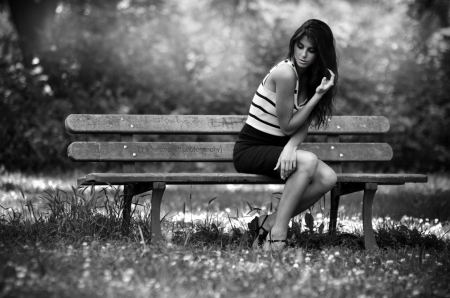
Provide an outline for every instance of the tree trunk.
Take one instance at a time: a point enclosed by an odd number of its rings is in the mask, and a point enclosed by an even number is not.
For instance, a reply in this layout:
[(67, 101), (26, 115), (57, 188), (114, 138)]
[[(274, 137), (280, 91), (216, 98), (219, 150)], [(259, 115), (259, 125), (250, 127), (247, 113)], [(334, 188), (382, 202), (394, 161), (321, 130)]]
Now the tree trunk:
[(8, 2), (10, 10), (12, 23), (13, 23), (19, 37), (19, 45), (23, 54), (24, 64), (27, 66), (31, 65), (31, 62), (34, 56), (47, 45), (50, 36), (52, 23), (54, 18), (58, 0), (43, 0), (39, 1), (35, 0), (9, 0)]

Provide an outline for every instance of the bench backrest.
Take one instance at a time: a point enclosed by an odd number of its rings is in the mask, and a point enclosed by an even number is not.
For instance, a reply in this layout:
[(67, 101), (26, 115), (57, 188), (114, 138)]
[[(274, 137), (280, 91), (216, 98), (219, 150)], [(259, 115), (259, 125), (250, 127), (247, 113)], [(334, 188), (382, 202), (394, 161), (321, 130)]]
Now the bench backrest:
[[(114, 142), (73, 142), (68, 148), (68, 156), (75, 161), (110, 161), (123, 162), (123, 172), (135, 172), (135, 162), (150, 161), (211, 161), (231, 162), (234, 142), (134, 142), (134, 135), (141, 134), (172, 135), (237, 135), (245, 123), (247, 116), (189, 115), (106, 115), (76, 114), (68, 116), (65, 123), (67, 131), (73, 134), (117, 134), (121, 136), (120, 141)], [(386, 143), (339, 143), (339, 135), (370, 135), (386, 133), (389, 129), (389, 121), (383, 116), (334, 116), (328, 120), (328, 127), (319, 129), (310, 128), (308, 135), (326, 135), (326, 143), (303, 143), (299, 148), (315, 153), (319, 158), (332, 166), (336, 172), (342, 172), (342, 162), (381, 161), (389, 161), (392, 157), (392, 148)]]

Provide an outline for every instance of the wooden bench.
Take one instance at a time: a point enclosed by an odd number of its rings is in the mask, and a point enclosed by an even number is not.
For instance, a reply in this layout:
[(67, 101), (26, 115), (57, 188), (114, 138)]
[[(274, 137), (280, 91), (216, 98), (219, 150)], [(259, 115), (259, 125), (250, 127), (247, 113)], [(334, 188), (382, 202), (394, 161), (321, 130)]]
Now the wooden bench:
[[(131, 204), (133, 196), (152, 190), (151, 226), (153, 240), (162, 240), (160, 221), (160, 205), (167, 184), (284, 184), (283, 180), (260, 175), (232, 173), (136, 173), (135, 162), (231, 162), (234, 142), (135, 142), (135, 136), (140, 134), (161, 135), (237, 135), (246, 121), (246, 116), (193, 115), (189, 116), (175, 115), (100, 115), (74, 114), (67, 117), (65, 122), (67, 131), (73, 134), (119, 134), (121, 139), (114, 142), (73, 142), (68, 148), (68, 155), (73, 161), (122, 162), (122, 173), (90, 173), (78, 180), (78, 186), (97, 185), (124, 185), (123, 234), (129, 234)], [(400, 185), (409, 182), (427, 182), (427, 176), (418, 174), (343, 173), (341, 164), (350, 162), (389, 161), (393, 156), (392, 148), (387, 143), (340, 143), (340, 136), (351, 135), (366, 135), (385, 134), (389, 129), (389, 122), (385, 117), (373, 116), (334, 116), (329, 121), (328, 128), (321, 129), (310, 128), (308, 135), (322, 135), (325, 142), (303, 143), (300, 148), (314, 153), (322, 160), (328, 163), (336, 172), (338, 177), (337, 184), (331, 191), (331, 203), (329, 231), (333, 233), (336, 229), (338, 208), (340, 196), (359, 191), (364, 191), (362, 212), (365, 248), (377, 248), (372, 225), (372, 204), (378, 185)]]

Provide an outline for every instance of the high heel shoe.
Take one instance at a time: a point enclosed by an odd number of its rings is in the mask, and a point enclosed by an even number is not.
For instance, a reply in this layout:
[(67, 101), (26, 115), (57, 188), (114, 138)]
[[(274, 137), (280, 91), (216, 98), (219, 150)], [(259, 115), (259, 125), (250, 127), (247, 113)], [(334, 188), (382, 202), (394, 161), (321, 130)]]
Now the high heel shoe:
[[(259, 217), (255, 216), (255, 217), (248, 225), (249, 230), (252, 234), (252, 248), (255, 249), (260, 248), (262, 247), (267, 236), (269, 232), (263, 226), (268, 217), (267, 214), (260, 226), (259, 223)], [(260, 230), (262, 230), (262, 233), (260, 233)]]
[[(277, 252), (282, 250), (286, 248), (287, 246), (287, 239), (281, 240), (273, 240), (272, 237), (271, 230), (269, 233), (269, 238), (264, 246), (264, 250), (267, 251)], [(285, 243), (281, 245), (271, 245), (274, 243)]]

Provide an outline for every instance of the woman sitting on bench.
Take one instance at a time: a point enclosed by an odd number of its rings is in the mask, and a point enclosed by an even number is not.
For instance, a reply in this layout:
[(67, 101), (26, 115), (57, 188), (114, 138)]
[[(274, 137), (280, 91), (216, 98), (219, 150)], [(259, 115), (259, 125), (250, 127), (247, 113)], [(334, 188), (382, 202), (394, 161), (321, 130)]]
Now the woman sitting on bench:
[(286, 181), (281, 199), (276, 212), (266, 216), (257, 217), (250, 223), (254, 233), (253, 248), (262, 247), (266, 250), (280, 250), (286, 246), (288, 225), (291, 218), (301, 213), (317, 201), (335, 185), (337, 177), (334, 171), (311, 152), (296, 149), (306, 138), (310, 124), (318, 127), (327, 124), (327, 120), (333, 110), (333, 100), (337, 92), (338, 71), (334, 37), (328, 25), (319, 20), (312, 19), (305, 22), (290, 39), (288, 56), (269, 71), (258, 88), (252, 101), (247, 121), (240, 133), (233, 152), (233, 159), (236, 170), (242, 173), (249, 173), (280, 177)]

